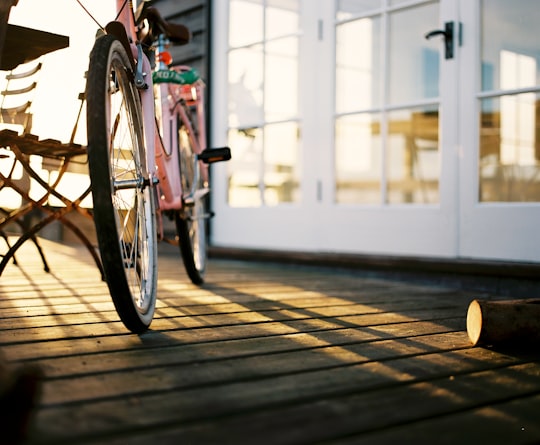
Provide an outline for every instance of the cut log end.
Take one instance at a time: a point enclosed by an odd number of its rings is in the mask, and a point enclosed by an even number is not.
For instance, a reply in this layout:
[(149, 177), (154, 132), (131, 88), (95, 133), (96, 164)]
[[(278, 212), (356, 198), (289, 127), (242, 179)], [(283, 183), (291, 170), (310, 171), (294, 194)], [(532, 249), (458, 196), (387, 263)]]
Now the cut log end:
[(494, 301), (473, 300), (469, 306), (467, 316), (467, 331), (469, 338), (473, 345), (492, 345), (518, 342), (522, 345), (540, 342), (540, 300), (532, 300)]
[(467, 331), (469, 338), (471, 342), (474, 346), (478, 344), (480, 338), (482, 327), (482, 312), (481, 307), (478, 301), (476, 299), (470, 303), (467, 314)]

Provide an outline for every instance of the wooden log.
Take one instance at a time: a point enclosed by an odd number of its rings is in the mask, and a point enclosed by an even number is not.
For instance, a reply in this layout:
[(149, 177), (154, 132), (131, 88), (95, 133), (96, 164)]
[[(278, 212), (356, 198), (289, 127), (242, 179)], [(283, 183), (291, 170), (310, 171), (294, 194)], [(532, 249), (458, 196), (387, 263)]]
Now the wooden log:
[(540, 299), (530, 299), (528, 300), (490, 301), (480, 300), (473, 300), (469, 306), (467, 316), (467, 330), (469, 338), (473, 345), (493, 345), (505, 343), (531, 343), (540, 342)]

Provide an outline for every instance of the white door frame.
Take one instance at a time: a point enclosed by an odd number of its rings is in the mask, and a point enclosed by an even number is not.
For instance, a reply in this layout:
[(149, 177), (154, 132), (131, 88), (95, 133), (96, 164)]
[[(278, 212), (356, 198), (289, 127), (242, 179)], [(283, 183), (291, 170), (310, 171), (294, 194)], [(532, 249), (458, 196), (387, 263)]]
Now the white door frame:
[[(520, 204), (480, 205), (477, 198), (478, 182), (478, 113), (477, 86), (479, 82), (479, 53), (478, 0), (440, 0), (440, 28), (448, 21), (453, 21), (458, 35), (460, 22), (463, 26), (462, 45), (457, 35), (454, 43), (454, 58), (446, 61), (441, 38), (440, 85), (440, 142), (441, 150), (440, 203), (436, 205), (354, 206), (334, 204), (333, 138), (334, 28), (333, 2), (326, 0), (303, 0), (310, 3), (309, 16), (303, 17), (304, 40), (301, 53), (306, 66), (315, 68), (301, 74), (303, 81), (300, 85), (304, 110), (302, 116), (303, 169), (302, 202), (274, 207), (244, 208), (230, 208), (227, 204), (227, 167), (225, 163), (213, 166), (213, 208), (217, 215), (212, 224), (212, 243), (218, 246), (288, 250), (423, 256), (455, 258), (462, 257), (540, 261), (540, 237), (522, 236), (522, 230), (533, 235), (534, 221), (540, 221), (540, 206), (536, 204)], [(215, 72), (212, 85), (213, 145), (219, 146), (227, 143), (227, 68), (227, 33), (228, 1), (213, 0), (213, 65)], [(316, 97), (317, 103), (311, 106), (308, 97)], [(324, 38), (319, 40), (319, 29), (324, 29)], [(419, 39), (430, 30), (419, 30)], [(305, 48), (305, 41), (310, 41), (310, 48)]]

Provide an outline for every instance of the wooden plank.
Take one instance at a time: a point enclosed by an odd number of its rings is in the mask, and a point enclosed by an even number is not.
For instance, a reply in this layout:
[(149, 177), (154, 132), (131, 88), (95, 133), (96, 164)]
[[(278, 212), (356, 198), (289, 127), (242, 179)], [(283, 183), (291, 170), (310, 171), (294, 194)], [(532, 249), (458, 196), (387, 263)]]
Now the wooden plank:
[[(322, 311), (321, 316), (325, 313), (329, 315), (329, 311), (335, 315), (340, 312), (343, 316), (348, 311), (343, 307), (352, 306), (359, 306), (354, 303), (332, 298), (324, 299), (299, 298), (291, 301), (286, 305), (279, 302), (255, 300), (248, 305), (234, 302), (221, 302), (223, 298), (217, 302), (209, 301), (205, 303), (191, 300), (182, 304), (182, 301), (174, 301), (174, 305), (166, 303), (174, 300), (165, 297), (164, 299), (161, 293), (156, 305), (160, 310), (158, 316), (168, 310), (174, 310), (177, 315), (207, 315), (219, 313), (230, 313), (256, 311), (277, 311), (291, 308), (291, 304), (295, 307), (317, 312)], [(108, 296), (104, 296), (103, 300), (82, 301), (75, 299), (69, 299), (70, 304), (65, 302), (67, 297), (54, 300), (54, 313), (42, 299), (32, 299), (33, 305), (29, 305), (28, 301), (4, 301), (4, 305), (0, 305), (4, 319), (32, 315), (37, 316), (55, 314), (76, 314), (80, 312), (88, 312), (88, 310), (105, 311), (110, 310), (112, 301)], [(347, 314), (353, 314), (352, 307)], [(47, 302), (53, 304), (48, 298)], [(371, 312), (378, 311), (373, 308)]]
[[(274, 346), (279, 343), (261, 341), (252, 344), (251, 355), (242, 350), (244, 346), (249, 346), (249, 341), (222, 343), (201, 348), (183, 348), (179, 350), (164, 350), (164, 363), (155, 364), (156, 353), (152, 354), (153, 364), (133, 354), (117, 369), (112, 365), (110, 354), (102, 356), (108, 368), (101, 366), (101, 370), (91, 369), (92, 364), (100, 366), (96, 357), (88, 358), (83, 365), (78, 367), (79, 374), (57, 377), (46, 385), (42, 402), (45, 406), (61, 403), (70, 403), (105, 398), (131, 396), (134, 391), (133, 382), (137, 382), (136, 389), (137, 394), (205, 386), (279, 376), (296, 373), (344, 367), (385, 360), (393, 360), (412, 355), (424, 355), (435, 351), (439, 353), (446, 350), (469, 349), (470, 345), (465, 337), (461, 334), (438, 334), (419, 337), (406, 346), (395, 340), (377, 340), (360, 344), (344, 343), (338, 346), (330, 346), (317, 339), (288, 336), (286, 350), (282, 352)], [(56, 373), (60, 373), (65, 360), (55, 360)], [(184, 355), (186, 349), (195, 353), (187, 361)], [(293, 343), (308, 340), (298, 346)]]
[[(245, 418), (246, 423), (242, 429), (240, 417), (221, 419), (216, 422), (198, 422), (193, 424), (173, 425), (162, 425), (158, 428), (132, 431), (120, 438), (113, 436), (99, 438), (84, 443), (106, 445), (145, 445), (149, 443), (171, 444), (180, 443), (189, 443), (191, 439), (198, 444), (223, 443), (251, 443), (252, 437), (257, 437), (257, 443), (262, 445), (310, 443), (324, 443), (335, 445), (377, 445), (401, 443), (406, 444), (468, 444), (489, 443), (495, 445), (539, 443), (540, 435), (536, 413), (540, 412), (540, 394), (495, 404), (494, 408), (488, 407), (478, 408), (413, 423), (406, 423), (398, 427), (384, 428), (372, 434), (357, 434), (336, 438), (333, 434), (336, 428), (334, 423), (325, 422), (322, 427), (329, 426), (330, 430), (319, 432), (313, 432), (313, 420), (307, 424), (301, 415), (286, 417), (292, 412), (288, 408), (279, 419), (277, 414), (268, 425), (264, 423), (268, 420), (264, 413), (256, 413)], [(339, 418), (331, 417), (339, 424), (344, 422), (343, 415)], [(367, 407), (362, 407), (356, 416), (361, 417)]]
[[(201, 292), (190, 292), (180, 288), (175, 294), (169, 291), (165, 292), (160, 284), (157, 303), (159, 307), (183, 310), (185, 315), (258, 311), (274, 311), (301, 310), (322, 316), (343, 315), (351, 315), (365, 313), (382, 312), (392, 310), (402, 311), (412, 308), (447, 307), (462, 311), (465, 305), (441, 300), (434, 302), (417, 298), (392, 301), (385, 300), (381, 301), (376, 300), (358, 303), (350, 299), (324, 296), (324, 294), (313, 296), (309, 293), (295, 292), (294, 296), (289, 294), (286, 298), (268, 298), (245, 295), (239, 298), (217, 294)], [(54, 304), (56, 310), (60, 310), (62, 306), (73, 306), (77, 304), (100, 303), (111, 301), (106, 286), (95, 286), (91, 284), (78, 283), (84, 290), (84, 294), (68, 291), (64, 288), (44, 288), (40, 287), (31, 291), (11, 291), (9, 299), (1, 299), (2, 292), (0, 286), (0, 312), (3, 316), (5, 310), (16, 308), (43, 307), (43, 305)]]
[[(316, 306), (312, 307), (285, 306), (267, 310), (263, 307), (259, 309), (251, 309), (245, 305), (228, 304), (219, 306), (220, 311), (216, 306), (199, 305), (190, 307), (181, 306), (175, 307), (165, 306), (161, 301), (157, 309), (154, 323), (166, 323), (170, 325), (176, 324), (185, 328), (200, 326), (201, 321), (206, 325), (220, 325), (242, 323), (257, 323), (271, 321), (285, 321), (303, 319), (333, 319), (354, 322), (359, 317), (378, 314), (384, 315), (385, 318), (416, 308), (416, 302), (406, 302), (399, 306), (386, 303), (375, 306), (353, 304), (325, 307)], [(48, 306), (54, 307), (54, 313), (34, 314), (32, 320), (32, 327), (64, 326), (94, 323), (107, 320), (116, 321), (117, 318), (112, 301), (92, 303), (88, 302), (61, 306), (48, 302)], [(14, 312), (6, 310), (7, 314), (0, 325), (0, 330), (8, 330), (23, 329), (28, 326), (27, 312), (23, 318), (18, 311), (15, 317), (8, 317)], [(433, 310), (447, 310), (451, 311), (447, 318), (462, 315), (461, 307), (456, 309), (440, 303), (439, 307), (430, 308), (430, 316)], [(0, 344), (3, 339), (0, 334)]]
[[(165, 336), (158, 332), (150, 332), (139, 338), (129, 334), (105, 337), (98, 337), (67, 339), (63, 338), (51, 342), (47, 342), (46, 347), (40, 343), (15, 343), (2, 346), (5, 355), (12, 361), (44, 359), (48, 357), (92, 355), (109, 351), (119, 351), (130, 350), (137, 354), (144, 349), (154, 350), (162, 347), (183, 346), (191, 344), (195, 346), (226, 341), (235, 341), (245, 339), (252, 339), (256, 341), (263, 339), (300, 334), (296, 328), (295, 323), (273, 323), (265, 326), (266, 330), (252, 329), (250, 327), (241, 325), (184, 330), (168, 332)], [(462, 318), (452, 320), (445, 320), (445, 324), (426, 322), (387, 324), (365, 331), (352, 328), (342, 328), (330, 330), (310, 330), (309, 334), (318, 338), (325, 338), (334, 334), (361, 340), (380, 338), (398, 337), (404, 335), (412, 336), (424, 331), (424, 326), (430, 326), (430, 332), (446, 332), (453, 329), (462, 324)]]
[(194, 344), (170, 344), (142, 349), (122, 349), (75, 355), (59, 355), (49, 358), (35, 358), (32, 362), (41, 365), (47, 372), (47, 376), (57, 378), (64, 376), (73, 377), (77, 375), (99, 373), (136, 370), (142, 368), (180, 365), (251, 357), (255, 358), (278, 353), (313, 352), (327, 351), (337, 347), (339, 352), (343, 347), (352, 348), (377, 348), (385, 342), (414, 338), (411, 342), (411, 347), (435, 348), (434, 341), (438, 342), (439, 350), (444, 350), (469, 346), (462, 332), (453, 332), (435, 324), (419, 322), (416, 327), (416, 337), (411, 337), (401, 323), (384, 332), (373, 332), (348, 329), (320, 332), (315, 335), (305, 333), (285, 334), (280, 336), (236, 339)]
[(356, 435), (331, 442), (337, 445), (356, 444), (360, 443), (367, 445), (389, 443), (398, 440), (402, 443), (428, 443), (435, 437), (441, 437), (436, 443), (455, 444), (475, 444), (484, 443), (487, 437), (490, 444), (531, 444), (540, 442), (540, 423), (537, 416), (540, 411), (540, 393), (530, 396), (507, 400), (488, 407), (477, 407), (473, 409), (407, 424), (366, 434)]
[[(312, 318), (301, 316), (297, 319), (290, 317), (276, 317), (279, 321), (257, 313), (248, 313), (246, 317), (236, 313), (233, 317), (227, 315), (223, 316), (218, 315), (205, 317), (198, 319), (194, 317), (184, 317), (180, 320), (175, 318), (163, 318), (154, 320), (152, 328), (163, 333), (173, 340), (178, 335), (183, 336), (183, 332), (188, 329), (196, 331), (195, 336), (203, 329), (215, 329), (219, 327), (233, 327), (238, 326), (251, 336), (276, 335), (283, 333), (283, 329), (304, 332), (337, 329), (345, 327), (372, 327), (380, 325), (395, 323), (405, 323), (420, 320), (442, 320), (456, 318), (457, 312), (453, 309), (440, 309), (429, 311), (421, 310), (408, 312), (403, 314), (395, 313), (382, 313), (325, 318)], [(0, 331), (0, 345), (10, 345), (31, 342), (42, 342), (68, 338), (72, 339), (83, 338), (89, 335), (96, 337), (105, 337), (123, 335), (127, 335), (126, 328), (111, 314), (107, 317), (96, 316), (92, 314), (88, 315), (89, 322), (75, 325), (50, 325), (42, 327), (36, 326), (31, 329), (19, 328)]]
[(22, 153), (29, 155), (36, 155), (55, 158), (71, 157), (86, 154), (86, 147), (73, 143), (62, 143), (61, 141), (51, 139), (39, 140), (37, 136), (29, 134), (25, 135), (19, 135), (16, 131), (5, 129), (0, 131), (0, 146), (9, 146), (16, 145), (20, 149)]
[[(290, 419), (294, 418), (298, 427), (302, 426), (301, 437), (308, 442), (339, 434), (345, 434), (390, 426), (395, 423), (454, 412), (514, 397), (531, 395), (540, 390), (540, 368), (534, 364), (515, 365), (505, 368), (507, 376), (503, 381), (496, 370), (474, 372), (450, 379), (447, 374), (449, 365), (461, 371), (459, 363), (474, 370), (474, 361), (463, 361), (457, 353), (447, 353), (451, 355), (446, 361), (443, 354), (438, 354), (426, 363), (425, 359), (406, 359), (402, 367), (394, 363), (377, 363), (277, 377), (270, 380), (241, 381), (217, 386), (193, 387), (181, 391), (151, 392), (136, 393), (137, 381), (132, 382), (133, 393), (118, 398), (89, 401), (85, 403), (46, 407), (38, 413), (37, 432), (53, 439), (69, 439), (73, 430), (70, 426), (77, 425), (83, 435), (91, 436), (96, 430), (108, 434), (155, 425), (163, 426), (182, 423), (188, 426), (203, 420), (212, 420), (206, 427), (212, 431), (214, 440), (223, 433), (223, 418), (229, 419), (236, 414), (232, 425), (227, 426), (227, 441), (234, 434), (244, 440), (260, 431), (291, 434)], [(363, 414), (358, 416), (342, 416), (343, 412)], [(263, 421), (251, 413), (262, 413)], [(399, 406), (407, 406), (407, 410), (395, 409)], [(188, 437), (187, 441), (193, 441), (196, 437)], [(176, 436), (184, 441), (186, 437)]]
[(20, 64), (28, 62), (46, 54), (69, 46), (69, 37), (35, 29), (11, 24), (6, 24), (4, 47), (3, 45), (2, 52), (0, 70), (11, 70), (15, 68)]

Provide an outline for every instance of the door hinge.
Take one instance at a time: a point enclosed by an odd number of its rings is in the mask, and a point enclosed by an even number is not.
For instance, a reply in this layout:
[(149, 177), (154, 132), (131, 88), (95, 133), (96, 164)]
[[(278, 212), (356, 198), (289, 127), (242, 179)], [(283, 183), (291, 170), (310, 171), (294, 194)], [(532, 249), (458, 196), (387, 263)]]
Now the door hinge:
[(322, 41), (324, 37), (323, 36), (324, 27), (323, 26), (323, 20), (319, 19), (318, 22), (318, 40), (321, 41)]

